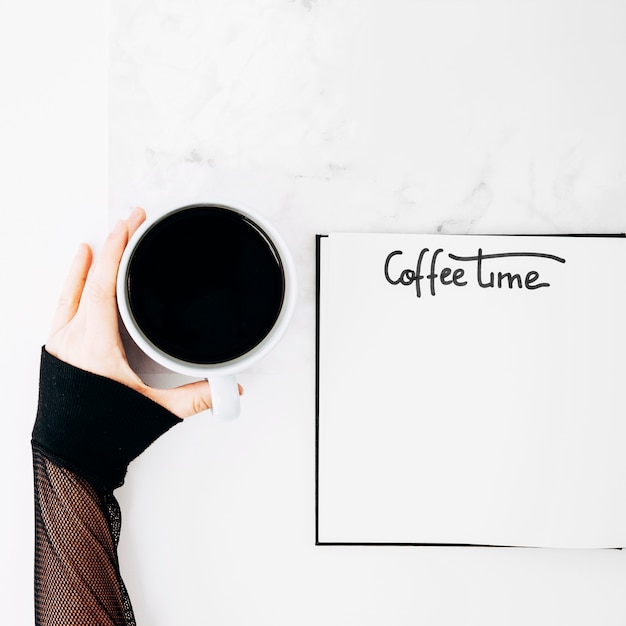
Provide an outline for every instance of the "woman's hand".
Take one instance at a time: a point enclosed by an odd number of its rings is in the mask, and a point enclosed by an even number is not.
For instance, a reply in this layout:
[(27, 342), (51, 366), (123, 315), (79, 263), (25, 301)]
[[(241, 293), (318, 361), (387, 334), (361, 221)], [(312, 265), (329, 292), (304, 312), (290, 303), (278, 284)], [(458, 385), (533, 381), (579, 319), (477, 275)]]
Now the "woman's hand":
[(143, 394), (182, 418), (195, 414), (211, 407), (211, 393), (207, 381), (194, 382), (174, 389), (157, 389), (147, 386), (131, 368), (127, 360), (119, 332), (116, 296), (116, 284), (119, 265), (128, 240), (146, 218), (145, 212), (140, 208), (135, 208), (126, 220), (120, 220), (105, 240), (99, 259), (94, 263), (91, 248), (86, 244), (81, 244), (65, 281), (54, 317), (46, 348), (49, 353), (74, 366), (117, 381)]

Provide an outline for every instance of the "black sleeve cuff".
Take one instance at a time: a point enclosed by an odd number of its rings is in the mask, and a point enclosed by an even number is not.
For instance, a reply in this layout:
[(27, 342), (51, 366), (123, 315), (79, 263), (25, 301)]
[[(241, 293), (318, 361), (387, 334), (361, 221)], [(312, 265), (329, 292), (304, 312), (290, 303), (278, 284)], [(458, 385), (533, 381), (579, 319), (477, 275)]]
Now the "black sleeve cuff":
[(106, 489), (115, 489), (123, 484), (128, 464), (160, 436), (182, 420), (160, 405), (136, 391), (116, 381), (91, 373), (68, 364), (50, 354), (43, 348), (41, 362), (38, 411), (32, 435), (32, 445), (39, 448), (56, 462)]

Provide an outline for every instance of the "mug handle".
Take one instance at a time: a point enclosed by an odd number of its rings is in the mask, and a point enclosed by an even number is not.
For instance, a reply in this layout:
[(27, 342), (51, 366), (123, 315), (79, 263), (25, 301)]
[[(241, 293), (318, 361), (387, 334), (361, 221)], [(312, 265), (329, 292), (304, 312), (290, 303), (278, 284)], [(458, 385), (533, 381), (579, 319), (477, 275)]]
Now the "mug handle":
[(238, 418), (240, 411), (240, 401), (238, 384), (234, 375), (213, 377), (208, 380), (210, 386), (212, 403), (212, 411), (213, 415), (221, 419), (227, 420)]

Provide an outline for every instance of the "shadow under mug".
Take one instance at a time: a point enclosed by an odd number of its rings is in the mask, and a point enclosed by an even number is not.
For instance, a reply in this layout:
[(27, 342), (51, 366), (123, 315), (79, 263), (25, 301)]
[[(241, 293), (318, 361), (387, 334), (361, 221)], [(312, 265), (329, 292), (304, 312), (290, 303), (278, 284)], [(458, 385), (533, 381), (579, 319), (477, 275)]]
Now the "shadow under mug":
[(129, 334), (140, 349), (156, 362), (172, 371), (209, 381), (214, 415), (224, 418), (233, 418), (239, 414), (239, 395), (235, 374), (262, 358), (276, 345), (285, 331), (295, 306), (296, 276), (292, 258), (281, 236), (264, 218), (247, 208), (217, 202), (185, 206), (166, 213), (140, 227), (130, 240), (123, 255), (117, 278), (117, 297), (119, 312)]

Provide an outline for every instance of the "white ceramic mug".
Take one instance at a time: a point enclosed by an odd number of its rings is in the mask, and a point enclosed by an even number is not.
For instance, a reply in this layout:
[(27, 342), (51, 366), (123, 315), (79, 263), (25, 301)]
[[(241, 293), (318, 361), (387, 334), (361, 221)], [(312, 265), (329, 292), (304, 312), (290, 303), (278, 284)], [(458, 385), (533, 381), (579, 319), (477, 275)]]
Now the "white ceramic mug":
[[(206, 378), (210, 383), (213, 414), (222, 418), (230, 418), (237, 417), (239, 413), (239, 394), (235, 374), (248, 367), (260, 359), (276, 346), (286, 329), (294, 309), (296, 293), (296, 276), (293, 261), (285, 242), (271, 224), (258, 214), (248, 208), (223, 202), (210, 202), (174, 209), (144, 224), (138, 229), (129, 242), (124, 253), (118, 273), (117, 288), (117, 297), (119, 312), (129, 334), (140, 349), (156, 362), (172, 371), (197, 378)], [(134, 253), (138, 245), (151, 230), (166, 219), (180, 212), (200, 208), (215, 208), (232, 212), (243, 218), (263, 234), (272, 245), (282, 271), (283, 281), (283, 295), (279, 313), (271, 328), (260, 342), (242, 354), (228, 360), (215, 363), (201, 363), (193, 362), (174, 356), (155, 344), (146, 334), (137, 321), (132, 309), (129, 292), (129, 273)]]

